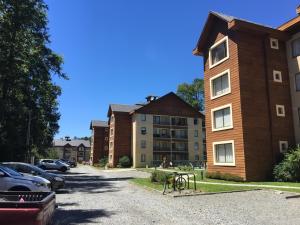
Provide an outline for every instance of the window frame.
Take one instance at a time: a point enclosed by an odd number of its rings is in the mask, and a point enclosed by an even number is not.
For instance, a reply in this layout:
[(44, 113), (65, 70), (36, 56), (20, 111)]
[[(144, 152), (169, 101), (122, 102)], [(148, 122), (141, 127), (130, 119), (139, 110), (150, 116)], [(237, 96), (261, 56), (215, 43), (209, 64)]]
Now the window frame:
[(141, 121), (144, 121), (142, 122), (146, 121), (146, 114), (140, 114)]
[(296, 73), (295, 76), (295, 90), (296, 92), (300, 92), (300, 86), (299, 84), (299, 89), (297, 89), (297, 76), (299, 76), (300, 78), (300, 73)]
[[(145, 127), (141, 127), (140, 129), (141, 135), (146, 135), (147, 133), (147, 128)], [(143, 132), (144, 129), (145, 132)]]
[[(276, 104), (276, 113), (277, 117), (285, 117), (285, 106), (284, 105), (280, 105)], [(279, 112), (280, 107), (282, 109), (283, 113), (282, 114), (280, 113)]]
[[(273, 81), (275, 82), (282, 83), (282, 72), (277, 70), (273, 70)], [(276, 75), (279, 75), (280, 78), (278, 79), (277, 80)]]
[(296, 41), (300, 41), (300, 38), (295, 38), (295, 39), (291, 41), (291, 48), (292, 58), (298, 58), (296, 57), (300, 56), (300, 54), (298, 55), (295, 54), (294, 48), (294, 44)]
[[(225, 140), (227, 141), (222, 141), (214, 142), (212, 143), (213, 151), (213, 161), (214, 165), (219, 166), (227, 166), (231, 167), (236, 166), (235, 155), (235, 149), (234, 140)], [(232, 144), (232, 154), (233, 162), (229, 163), (221, 163), (216, 161), (216, 145), (220, 145), (223, 144)]]
[[(233, 117), (232, 108), (232, 104), (230, 104), (232, 103), (228, 104), (218, 107), (211, 109), (211, 120), (212, 130), (213, 132), (218, 131), (232, 129), (233, 127)], [(215, 128), (214, 123), (215, 119), (214, 114), (215, 111), (218, 111), (229, 107), (230, 109), (230, 116), (231, 126), (219, 128)]]
[[(210, 96), (211, 100), (218, 98), (231, 93), (231, 83), (230, 79), (231, 79), (230, 73), (230, 69), (228, 69), (210, 78)], [(228, 78), (228, 92), (223, 93), (219, 95), (213, 96), (213, 81), (218, 78), (226, 74), (227, 72)]]
[(146, 149), (147, 147), (146, 140), (141, 140), (141, 141), (140, 145), (141, 149)]
[[(279, 149), (281, 153), (283, 153), (287, 152), (288, 148), (288, 141), (279, 141)], [(282, 148), (282, 144), (285, 144), (286, 146), (286, 150), (283, 150)]]
[(197, 129), (195, 129), (194, 132), (194, 137), (199, 137), (199, 133)]
[[(210, 69), (222, 63), (228, 59), (229, 57), (229, 43), (228, 43), (229, 41), (228, 36), (226, 36), (224, 37), (212, 45), (209, 49), (209, 69)], [(218, 46), (224, 42), (226, 42), (226, 54), (228, 55), (221, 60), (214, 64), (212, 64), (211, 51)]]
[[(270, 38), (270, 46), (273, 50), (274, 49), (278, 50), (279, 48), (279, 40), (275, 38)], [(276, 44), (276, 46), (272, 46), (274, 45), (272, 44), (274, 40)]]

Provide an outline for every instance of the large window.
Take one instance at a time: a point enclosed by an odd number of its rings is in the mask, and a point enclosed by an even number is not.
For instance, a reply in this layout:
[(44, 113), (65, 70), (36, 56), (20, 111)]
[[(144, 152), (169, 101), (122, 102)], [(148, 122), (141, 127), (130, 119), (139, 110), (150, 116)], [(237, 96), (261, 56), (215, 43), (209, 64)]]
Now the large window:
[(212, 131), (216, 131), (220, 130), (229, 129), (233, 127), (232, 118), (232, 108), (231, 104), (216, 108), (212, 110)]
[(142, 135), (146, 135), (147, 132), (146, 127), (141, 127), (141, 133)]
[(300, 38), (297, 39), (293, 41), (292, 42), (292, 53), (293, 57), (295, 57), (300, 56)]
[(227, 36), (225, 37), (216, 43), (210, 48), (209, 53), (209, 62), (210, 68), (211, 68), (221, 63), (227, 59), (229, 58), (228, 43), (228, 38)]
[(215, 165), (224, 165), (233, 166), (235, 165), (234, 146), (234, 142), (232, 141), (225, 141), (223, 142), (214, 142), (213, 144), (214, 162)]
[(211, 95), (211, 99), (213, 99), (222, 96), (231, 92), (230, 83), (230, 71), (228, 70), (225, 71), (215, 76), (210, 79)]
[(300, 91), (300, 73), (297, 73), (295, 76), (295, 77), (296, 91)]

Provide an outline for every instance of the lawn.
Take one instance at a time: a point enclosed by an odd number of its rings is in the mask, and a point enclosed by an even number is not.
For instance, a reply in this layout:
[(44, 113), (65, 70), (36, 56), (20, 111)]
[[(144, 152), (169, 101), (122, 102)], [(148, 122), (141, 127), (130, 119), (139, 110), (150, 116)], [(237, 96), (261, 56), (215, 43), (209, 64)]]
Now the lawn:
[[(199, 183), (196, 185), (200, 185), (202, 190), (204, 191), (211, 192), (215, 192), (213, 191), (209, 191), (215, 189), (221, 191), (240, 190), (241, 187), (247, 189), (245, 190), (249, 190), (247, 188), (253, 189), (257, 188), (268, 189), (280, 190), (283, 191), (296, 192), (300, 193), (300, 183), (286, 182), (274, 182), (270, 181), (266, 182), (242, 182), (230, 181), (215, 179), (204, 178), (202, 181), (201, 177), (201, 172), (200, 170), (196, 170), (194, 171), (190, 171), (191, 173), (195, 173), (196, 175), (196, 179), (197, 181), (201, 181), (212, 183), (234, 184), (235, 186), (222, 185), (221, 184), (217, 185), (216, 184), (212, 185), (208, 184), (199, 184)], [(260, 187), (260, 185), (281, 186), (287, 186), (292, 188), (282, 188), (264, 187)], [(154, 169), (155, 168), (140, 168), (142, 169), (138, 169), (138, 170), (151, 173)], [(237, 185), (235, 184), (239, 184), (243, 185), (246, 184), (257, 185), (254, 187), (250, 187), (236, 186)], [(163, 169), (159, 169), (161, 170), (169, 172), (173, 171), (180, 172), (186, 172), (177, 169), (167, 170)]]
[[(219, 192), (234, 191), (249, 190), (253, 190), (258, 188), (252, 187), (232, 186), (219, 185), (207, 184), (201, 184), (197, 183), (197, 190), (201, 190), (203, 192)], [(150, 179), (148, 178), (135, 178), (129, 181), (139, 186), (145, 187), (147, 188), (154, 189), (158, 191), (163, 191), (163, 186), (162, 184), (154, 183), (150, 182)], [(193, 182), (192, 181), (191, 186), (193, 186)]]

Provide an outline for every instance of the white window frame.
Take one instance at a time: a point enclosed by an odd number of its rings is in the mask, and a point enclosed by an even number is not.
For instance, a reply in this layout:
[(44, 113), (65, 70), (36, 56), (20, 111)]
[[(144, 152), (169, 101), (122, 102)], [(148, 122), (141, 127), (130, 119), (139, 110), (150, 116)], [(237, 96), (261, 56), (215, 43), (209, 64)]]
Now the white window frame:
[[(235, 161), (235, 149), (234, 140), (228, 140), (226, 141), (213, 142), (212, 144), (213, 150), (213, 159), (214, 165), (221, 166), (236, 166)], [(232, 150), (233, 158), (233, 162), (231, 163), (220, 163), (216, 162), (216, 153), (215, 146), (220, 144), (232, 144)]]
[[(288, 141), (279, 141), (279, 148), (281, 153), (283, 153), (287, 151), (288, 147)], [(285, 144), (286, 146), (286, 150), (283, 150), (282, 148), (282, 144)]]
[[(277, 49), (278, 51), (279, 47), (279, 43), (278, 39), (274, 38), (270, 38), (270, 47), (273, 49)], [(274, 47), (272, 44), (274, 41), (276, 44)]]
[[(283, 105), (276, 105), (276, 115), (279, 117), (285, 117), (285, 106)], [(281, 114), (279, 113), (279, 109), (282, 109), (283, 113)]]
[[(232, 129), (233, 127), (233, 120), (232, 109), (232, 105), (231, 103), (226, 105), (225, 105), (215, 108), (214, 107), (211, 111), (211, 120), (212, 130), (213, 132), (218, 131)], [(225, 108), (229, 108), (228, 107), (230, 108), (230, 114), (231, 126), (220, 128), (213, 128), (215, 127), (214, 124), (214, 112)]]
[[(225, 37), (218, 41), (209, 48), (209, 69), (210, 69), (220, 64), (229, 58), (229, 51), (228, 36), (225, 36)], [(226, 42), (226, 48), (227, 56), (223, 58), (223, 59), (218, 62), (214, 64), (212, 64), (211, 55), (211, 50), (218, 46), (219, 45), (224, 42), (225, 40)]]
[[(282, 75), (281, 71), (273, 70), (273, 81), (276, 82), (282, 83)], [(277, 75), (279, 75), (279, 79), (276, 78)]]
[[(211, 100), (221, 97), (230, 93), (231, 93), (231, 84), (230, 77), (231, 79), (230, 73), (230, 69), (228, 69), (216, 75), (211, 78), (210, 79), (210, 92)], [(228, 77), (228, 84), (229, 84), (228, 88), (228, 92), (224, 93), (219, 95), (213, 96), (213, 80), (214, 80), (222, 76), (227, 73)]]

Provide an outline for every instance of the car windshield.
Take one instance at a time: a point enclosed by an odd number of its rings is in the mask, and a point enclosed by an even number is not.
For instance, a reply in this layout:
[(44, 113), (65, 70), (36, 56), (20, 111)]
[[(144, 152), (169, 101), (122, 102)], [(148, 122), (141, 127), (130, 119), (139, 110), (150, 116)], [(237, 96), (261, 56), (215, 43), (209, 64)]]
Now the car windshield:
[(21, 176), (23, 175), (14, 170), (7, 167), (1, 166), (0, 165), (0, 169), (1, 169), (7, 173), (12, 176)]
[(27, 166), (33, 171), (41, 174), (45, 173), (46, 172), (42, 169), (38, 167), (28, 164)]

